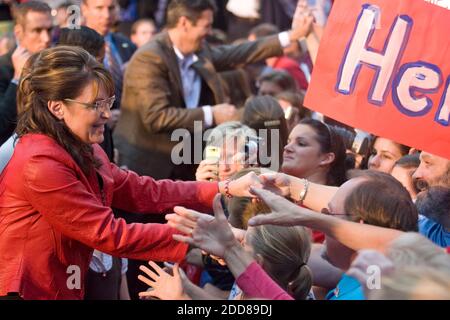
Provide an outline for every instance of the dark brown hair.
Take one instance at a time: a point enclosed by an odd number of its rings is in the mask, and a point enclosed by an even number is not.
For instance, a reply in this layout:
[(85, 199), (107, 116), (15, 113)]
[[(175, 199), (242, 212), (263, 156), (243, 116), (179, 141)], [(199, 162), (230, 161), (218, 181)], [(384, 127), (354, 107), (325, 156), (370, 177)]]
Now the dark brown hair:
[(95, 30), (85, 26), (80, 26), (80, 28), (78, 29), (62, 28), (58, 42), (58, 45), (72, 46), (76, 46), (84, 49), (89, 52), (92, 56), (96, 58), (100, 57), (104, 48), (105, 42), (103, 37)]
[[(398, 148), (402, 156), (408, 155), (411, 148), (411, 147), (401, 144), (390, 139), (386, 138), (387, 139), (392, 141)], [(373, 150), (375, 143), (378, 138), (384, 138), (379, 136), (374, 136), (372, 143), (371, 150)]]
[(388, 228), (409, 232), (410, 231), (417, 232), (418, 228), (418, 213), (409, 193), (400, 182), (388, 174), (371, 170), (354, 170), (349, 173), (350, 178), (362, 178), (363, 180), (358, 186), (346, 199), (344, 205), (345, 212), (349, 215), (353, 221), (357, 222), (361, 220), (368, 224)]
[(278, 94), (274, 97), (278, 100), (283, 100), (289, 102), (292, 106), (292, 107), (296, 108), (299, 112), (300, 119), (309, 118), (311, 118), (311, 111), (303, 105), (305, 95), (304, 93), (300, 91), (296, 92), (288, 91), (284, 91)]
[(110, 95), (114, 95), (114, 85), (110, 73), (85, 50), (78, 47), (59, 46), (54, 48), (47, 49), (38, 54), (34, 62), (27, 71), (20, 83), (18, 91), (18, 106), (21, 111), (16, 131), (19, 137), (32, 133), (39, 133), (51, 137), (69, 153), (85, 174), (89, 174), (90, 170), (99, 163), (94, 158), (92, 146), (83, 142), (68, 128), (64, 122), (56, 118), (48, 109), (48, 102), (75, 98), (81, 93), (83, 89), (93, 81), (97, 91), (102, 86)]
[(251, 29), (249, 33), (250, 35), (254, 35), (257, 39), (268, 36), (274, 35), (280, 33), (280, 29), (275, 25), (270, 23), (262, 23)]
[(274, 70), (270, 72), (261, 76), (258, 80), (258, 84), (260, 85), (264, 82), (269, 82), (275, 84), (280, 87), (283, 91), (295, 92), (299, 91), (298, 90), (297, 84), (292, 76), (287, 72), (283, 70)]
[(195, 25), (200, 17), (203, 11), (207, 10), (211, 10), (216, 13), (217, 8), (214, 2), (210, 0), (172, 0), (168, 6), (167, 15), (167, 19), (166, 28), (175, 28), (180, 18), (184, 16)]

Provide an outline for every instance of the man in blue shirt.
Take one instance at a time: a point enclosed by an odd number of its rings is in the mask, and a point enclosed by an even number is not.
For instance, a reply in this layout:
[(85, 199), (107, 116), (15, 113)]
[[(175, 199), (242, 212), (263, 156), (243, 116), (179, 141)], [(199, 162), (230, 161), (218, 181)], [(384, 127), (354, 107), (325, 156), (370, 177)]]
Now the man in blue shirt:
[(436, 186), (430, 188), (426, 191), (419, 194), (416, 203), (420, 216), (419, 217), (419, 232), (438, 245), (445, 248), (450, 246), (450, 188), (440, 186)]
[[(390, 175), (378, 172), (369, 171), (355, 172), (355, 177), (340, 187), (323, 213), (361, 223), (408, 232), (417, 230), (418, 214), (409, 194), (405, 188), (394, 178)], [(330, 236), (326, 236), (324, 258), (334, 266), (344, 271), (348, 270), (355, 255), (355, 251), (345, 246)], [(326, 298), (330, 300), (364, 300), (363, 289), (357, 279), (344, 274), (341, 278), (335, 289), (329, 292)]]
[(421, 162), (413, 177), (417, 185), (422, 187), (423, 192), (418, 195), (418, 199), (416, 204), (419, 210), (420, 215), (419, 222), (419, 232), (442, 247), (446, 247), (450, 246), (450, 203), (449, 198), (450, 178), (450, 160), (426, 152), (422, 152), (420, 158)]
[(444, 228), (444, 226), (426, 217), (421, 215), (419, 218), (419, 232), (438, 245), (445, 248), (450, 247), (450, 228)]
[(364, 300), (365, 298), (363, 290), (360, 283), (357, 279), (346, 274), (343, 274), (342, 278), (337, 285), (335, 289), (329, 292), (326, 297), (327, 300)]

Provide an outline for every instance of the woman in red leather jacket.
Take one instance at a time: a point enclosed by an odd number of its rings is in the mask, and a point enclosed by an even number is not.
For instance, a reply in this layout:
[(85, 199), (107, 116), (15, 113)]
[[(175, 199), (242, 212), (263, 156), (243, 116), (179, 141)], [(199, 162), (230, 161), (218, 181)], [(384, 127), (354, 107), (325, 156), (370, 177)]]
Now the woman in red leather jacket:
[(128, 224), (123, 220), (114, 218), (111, 207), (142, 213), (156, 212), (162, 214), (170, 211), (177, 205), (186, 206), (199, 210), (211, 210), (213, 198), (219, 192), (242, 196), (248, 195), (248, 188), (255, 178), (248, 176), (237, 182), (225, 183), (156, 181), (149, 177), (140, 177), (132, 172), (122, 170), (110, 162), (98, 144), (103, 141), (104, 126), (111, 115), (110, 109), (114, 101), (114, 87), (111, 75), (83, 49), (64, 46), (45, 50), (38, 56), (20, 83), (18, 105), (21, 112), (16, 132), (20, 138), (12, 158), (0, 177), (0, 297), (13, 296), (24, 299), (82, 299), (84, 295), (84, 282), (89, 263), (94, 249), (116, 256), (135, 259), (180, 262), (188, 249), (187, 245), (173, 241), (172, 235), (176, 232), (167, 225), (145, 224)]

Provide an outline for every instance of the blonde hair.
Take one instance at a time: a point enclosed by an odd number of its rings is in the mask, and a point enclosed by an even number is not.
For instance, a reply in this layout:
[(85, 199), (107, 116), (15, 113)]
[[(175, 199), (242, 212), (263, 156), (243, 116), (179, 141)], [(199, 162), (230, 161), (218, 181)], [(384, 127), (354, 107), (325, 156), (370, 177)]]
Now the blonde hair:
[(253, 228), (254, 232), (250, 234), (250, 243), (253, 248), (254, 254), (263, 257), (262, 266), (267, 273), (283, 288), (288, 292), (297, 300), (305, 300), (311, 289), (312, 283), (312, 273), (307, 264), (310, 255), (311, 245), (309, 234), (304, 227), (297, 226), (287, 227), (283, 227), (271, 225), (264, 225)]
[[(252, 199), (247, 197), (234, 197), (225, 200), (229, 214), (229, 222), (233, 227), (246, 230), (248, 224), (248, 220), (254, 216), (260, 214), (266, 214), (271, 212), (270, 208), (263, 202), (252, 202)], [(232, 176), (230, 180), (236, 180), (246, 175), (251, 172), (253, 172), (257, 175), (261, 174), (261, 168), (247, 168), (242, 170), (241, 170)]]
[(394, 265), (398, 268), (420, 266), (433, 268), (439, 271), (445, 272), (450, 275), (450, 256), (445, 252), (443, 248), (439, 247), (423, 236), (417, 233), (410, 232), (402, 235), (391, 243), (386, 253), (387, 257), (393, 261)]
[(245, 138), (257, 139), (256, 132), (248, 126), (241, 123), (237, 121), (230, 121), (222, 124), (214, 128), (210, 133), (207, 138), (206, 142), (207, 146), (212, 146), (222, 148), (224, 144), (232, 139), (238, 139), (239, 143), (245, 143)]
[(380, 290), (372, 290), (369, 294), (369, 299), (374, 300), (450, 300), (450, 279), (448, 273), (443, 272), (431, 267), (427, 267), (422, 265), (423, 266), (404, 268), (395, 271), (392, 275), (383, 277)]
[(381, 290), (372, 290), (369, 294), (370, 299), (379, 300), (413, 300), (450, 299), (450, 256), (442, 249), (423, 236), (417, 233), (410, 232), (402, 235), (391, 243), (385, 255), (395, 264), (395, 271), (391, 274), (382, 278), (381, 285)]

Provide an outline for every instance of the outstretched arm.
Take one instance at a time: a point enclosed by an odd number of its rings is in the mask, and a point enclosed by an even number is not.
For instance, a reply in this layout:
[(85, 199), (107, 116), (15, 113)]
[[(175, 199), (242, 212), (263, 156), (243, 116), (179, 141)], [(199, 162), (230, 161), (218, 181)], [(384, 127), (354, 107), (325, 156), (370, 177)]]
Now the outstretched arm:
[(82, 183), (76, 171), (62, 162), (58, 152), (50, 156), (36, 156), (31, 158), (22, 172), (25, 189), (25, 195), (34, 209), (41, 214), (51, 227), (66, 237), (80, 242), (89, 247), (114, 256), (143, 260), (170, 261), (175, 262), (183, 260), (187, 250), (187, 246), (173, 241), (172, 235), (177, 231), (166, 225), (148, 224), (128, 224), (122, 219), (116, 219), (111, 209), (103, 204), (99, 200), (86, 185)]
[(214, 201), (214, 217), (196, 212), (192, 210), (183, 211), (183, 208), (178, 208), (177, 212), (183, 213), (177, 219), (169, 218), (173, 226), (177, 227), (180, 231), (192, 236), (174, 235), (174, 239), (180, 241), (184, 242), (208, 252), (213, 255), (224, 258), (228, 267), (237, 280), (239, 286), (247, 295), (258, 298), (277, 299), (293, 299), (289, 295), (274, 282), (256, 262), (252, 256), (244, 250), (240, 243), (236, 240), (235, 236), (229, 226), (220, 203), (220, 197), (217, 196)]
[(389, 244), (403, 233), (401, 231), (348, 221), (331, 216), (312, 211), (298, 206), (285, 199), (266, 190), (258, 189), (252, 189), (252, 192), (267, 204), (271, 208), (272, 213), (268, 215), (261, 215), (254, 217), (249, 220), (249, 225), (254, 226), (265, 224), (282, 225), (287, 226), (296, 225), (300, 225), (324, 232), (325, 234), (334, 238), (346, 246), (354, 250), (367, 249), (372, 249), (384, 251)]
[(189, 300), (192, 298), (185, 293), (180, 273), (179, 264), (175, 264), (172, 270), (173, 275), (171, 275), (159, 267), (156, 263), (149, 261), (149, 265), (154, 271), (150, 270), (147, 266), (141, 265), (139, 269), (147, 275), (147, 277), (139, 274), (138, 279), (148, 285), (152, 289), (145, 292), (140, 292), (138, 297), (145, 298), (154, 297), (163, 300)]
[[(308, 51), (310, 55), (312, 61), (314, 66), (317, 57), (320, 41), (323, 32), (323, 28), (317, 24), (313, 24), (313, 27), (310, 33), (306, 37), (306, 42)], [(306, 0), (298, 0), (297, 7), (294, 15), (293, 22), (293, 29), (296, 28), (298, 23), (303, 17), (312, 15), (311, 11)]]
[(217, 193), (226, 194), (227, 190), (232, 196), (252, 196), (249, 191), (250, 186), (260, 186), (258, 177), (253, 172), (235, 181), (225, 182), (186, 182), (166, 180), (157, 181), (150, 177), (139, 176), (133, 172), (120, 169), (115, 164), (111, 164), (112, 173), (114, 178), (114, 193), (112, 207), (128, 211), (140, 213), (166, 213), (173, 210), (174, 206), (182, 206), (206, 212), (211, 212), (212, 204), (214, 197)]
[[(307, 207), (314, 211), (320, 212), (324, 208), (326, 208), (338, 189), (337, 187), (323, 185), (310, 182), (306, 185), (306, 180), (302, 179), (282, 173), (274, 172), (267, 172), (259, 176), (264, 187), (266, 189), (274, 193), (293, 200), (297, 202), (301, 200), (301, 193), (306, 192), (302, 205)], [(305, 186), (307, 186), (307, 190), (305, 191)]]
[(224, 71), (233, 69), (239, 66), (260, 61), (269, 58), (283, 55), (283, 47), (295, 42), (307, 36), (311, 32), (312, 26), (313, 16), (299, 16), (292, 28), (287, 34), (286, 44), (282, 39), (283, 35), (277, 35), (265, 37), (254, 41), (248, 41), (238, 45), (233, 45), (219, 46), (211, 49), (211, 55), (214, 65), (218, 71)]

